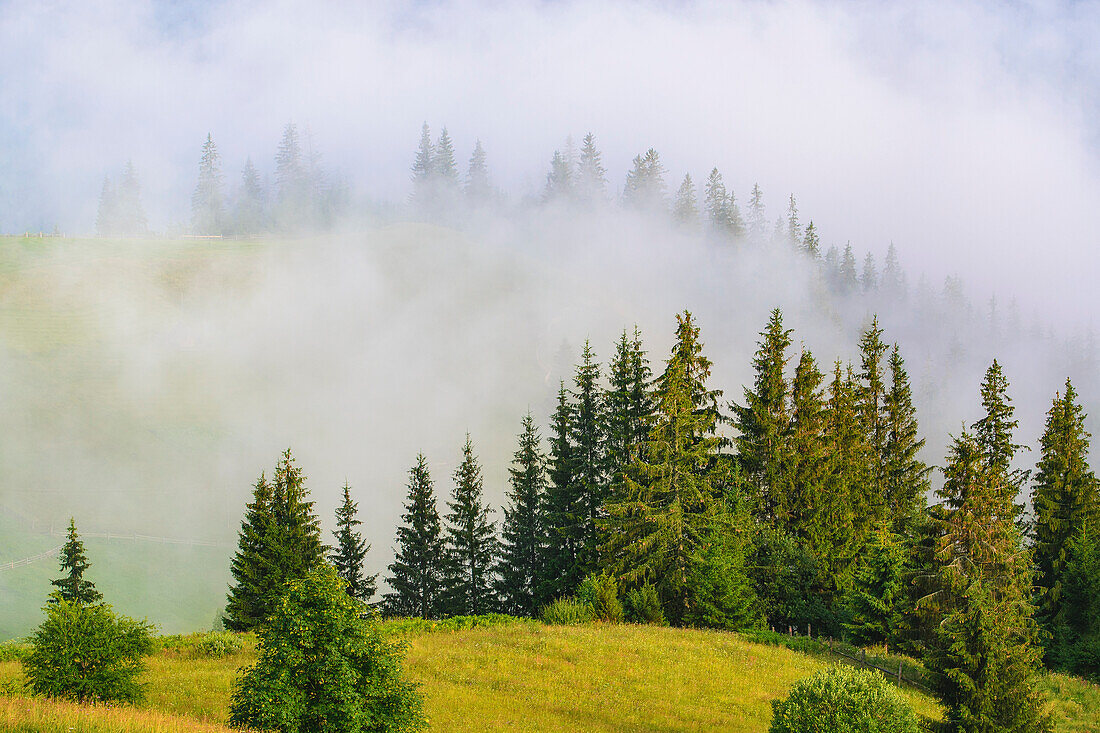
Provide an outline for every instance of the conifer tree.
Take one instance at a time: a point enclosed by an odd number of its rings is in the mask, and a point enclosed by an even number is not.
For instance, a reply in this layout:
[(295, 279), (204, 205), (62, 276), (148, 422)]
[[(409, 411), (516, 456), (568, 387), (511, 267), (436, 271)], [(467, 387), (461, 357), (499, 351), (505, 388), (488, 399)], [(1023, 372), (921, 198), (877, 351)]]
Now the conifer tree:
[(430, 204), (432, 200), (433, 192), (435, 150), (430, 137), (430, 129), (426, 121), (424, 122), (414, 163), (412, 167), (412, 177), (413, 189), (411, 195), (411, 200), (414, 204), (422, 206)]
[(810, 350), (803, 350), (791, 384), (791, 401), (789, 431), (788, 474), (789, 490), (780, 496), (778, 515), (785, 518), (784, 527), (801, 540), (807, 541), (816, 552), (823, 553), (827, 548), (821, 545), (829, 541), (818, 528), (819, 513), (828, 509), (823, 501), (828, 468), (824, 429), (826, 414), (821, 386), (824, 379)]
[(880, 282), (881, 289), (888, 295), (895, 298), (903, 297), (905, 293), (904, 273), (901, 268), (898, 258), (896, 246), (891, 240), (886, 256)]
[(787, 469), (789, 461), (786, 439), (789, 428), (789, 389), (784, 374), (787, 364), (791, 330), (783, 328), (781, 311), (777, 308), (772, 311), (753, 360), (755, 375), (752, 389), (744, 388), (745, 405), (730, 404), (738, 434), (736, 441), (741, 466), (745, 478), (753, 488), (757, 501), (757, 511), (767, 520), (785, 523), (786, 517), (782, 516), (785, 495), (787, 491)]
[(885, 383), (885, 359), (888, 348), (881, 338), (883, 333), (875, 316), (860, 340), (861, 370), (859, 376), (858, 403), (859, 415), (869, 453), (870, 465), (870, 482), (863, 496), (869, 503), (861, 505), (873, 513), (876, 521), (883, 519), (886, 507), (885, 487), (886, 481), (886, 459), (888, 436), (888, 424), (886, 410), (887, 391)]
[(542, 598), (552, 600), (572, 593), (584, 577), (581, 561), (583, 544), (582, 521), (584, 513), (573, 472), (576, 466), (575, 449), (571, 436), (573, 407), (570, 403), (563, 381), (559, 388), (557, 405), (552, 417), (549, 466), (548, 474), (549, 482), (546, 508), (547, 552), (540, 594)]
[(572, 169), (565, 157), (560, 151), (555, 150), (551, 163), (551, 167), (548, 174), (543, 196), (544, 201), (564, 201), (573, 198), (573, 174)]
[(235, 215), (235, 228), (238, 234), (255, 234), (263, 229), (264, 221), (264, 193), (258, 173), (249, 156), (242, 171), (241, 183), (237, 199)]
[(945, 482), (940, 494), (950, 509), (945, 533), (939, 544), (941, 599), (946, 612), (937, 630), (939, 641), (925, 662), (933, 676), (933, 685), (946, 707), (946, 724), (959, 731), (1027, 733), (1050, 730), (1050, 721), (1044, 716), (1042, 699), (1035, 687), (1035, 675), (1039, 665), (1038, 632), (1031, 603), (1032, 577), (1029, 554), (1023, 547), (1014, 520), (1014, 509), (1005, 486), (1006, 474), (991, 467), (979, 442), (965, 431), (954, 442), (944, 470)]
[(918, 425), (909, 378), (896, 343), (889, 357), (890, 385), (885, 397), (885, 451), (883, 461), (884, 500), (895, 532), (902, 534), (924, 506), (924, 498), (929, 488), (928, 476), (932, 469), (920, 459), (919, 454), (925, 443), (924, 438), (919, 438)]
[(254, 485), (252, 502), (247, 505), (246, 512), (239, 535), (238, 548), (231, 562), (231, 573), (235, 582), (229, 592), (225, 623), (226, 628), (232, 631), (243, 631), (251, 629), (260, 623), (270, 610), (273, 597), (277, 596), (279, 579), (276, 573), (271, 552), (274, 525), (272, 488), (262, 473)]
[(693, 227), (698, 223), (699, 215), (694, 184), (689, 173), (685, 174), (684, 178), (677, 192), (672, 211), (673, 219), (678, 225)]
[(462, 460), (454, 475), (454, 487), (447, 514), (444, 540), (446, 567), (444, 606), (448, 612), (455, 615), (474, 615), (487, 613), (495, 608), (493, 567), (498, 563), (498, 549), (494, 525), (490, 518), (492, 510), (483, 500), (483, 482), (481, 468), (473, 451), (471, 439), (467, 433)]
[(502, 529), (502, 545), (497, 571), (497, 592), (503, 612), (515, 615), (533, 616), (548, 599), (543, 597), (541, 584), (546, 556), (545, 514), (547, 493), (546, 458), (542, 452), (540, 437), (532, 415), (528, 413), (523, 419), (518, 448), (509, 471), (510, 477), (509, 506), (505, 507)]
[(571, 392), (572, 410), (569, 422), (573, 464), (570, 473), (578, 501), (575, 509), (578, 513), (580, 551), (578, 571), (583, 578), (596, 569), (598, 561), (598, 543), (597, 520), (602, 516), (604, 504), (608, 497), (609, 473), (606, 439), (606, 425), (602, 392), (599, 385), (600, 369), (587, 339), (582, 352), (582, 362), (577, 366), (574, 378), (574, 388)]
[[(623, 495), (608, 504), (606, 559), (617, 575), (630, 583), (652, 582), (656, 586), (668, 617), (675, 623), (700, 621), (700, 611), (713, 614), (716, 609), (703, 609), (696, 594), (711, 589), (707, 583), (692, 582), (701, 577), (715, 579), (743, 573), (735, 553), (723, 552), (716, 558), (711, 551), (732, 538), (732, 521), (721, 494), (722, 464), (717, 458), (721, 440), (716, 434), (719, 392), (706, 386), (712, 363), (703, 355), (698, 329), (689, 312), (678, 316), (677, 340), (656, 389), (656, 411), (645, 449), (626, 474)], [(752, 601), (742, 593), (732, 592), (707, 592), (708, 606), (719, 597), (742, 606)], [(721, 615), (728, 619), (748, 619), (752, 613), (743, 608), (724, 608)], [(717, 563), (722, 572), (711, 572)]]
[(881, 525), (870, 535), (854, 575), (852, 588), (845, 598), (846, 612), (845, 629), (862, 645), (881, 643), (892, 644), (898, 636), (902, 623), (902, 616), (908, 602), (906, 582), (907, 550), (901, 537), (893, 532), (885, 525)]
[(203, 146), (200, 161), (198, 182), (192, 196), (192, 229), (196, 234), (205, 235), (222, 234), (225, 222), (223, 184), (219, 153), (210, 133)]
[(704, 209), (707, 225), (707, 229), (713, 236), (726, 237), (732, 234), (732, 221), (730, 209), (730, 198), (724, 185), (722, 177), (717, 168), (712, 168), (704, 188)]
[(131, 161), (127, 161), (123, 174), (120, 180), (116, 194), (115, 209), (116, 217), (116, 233), (121, 236), (132, 237), (145, 236), (148, 232), (148, 227), (146, 215), (141, 199), (140, 186), (135, 169)]
[(443, 127), (435, 146), (432, 161), (432, 172), (439, 182), (442, 189), (447, 191), (458, 187), (458, 174), (454, 146), (446, 127)]
[(329, 557), (338, 575), (346, 584), (345, 589), (348, 595), (363, 602), (369, 602), (377, 590), (377, 580), (378, 574), (368, 575), (364, 572), (364, 561), (370, 548), (356, 528), (362, 524), (357, 517), (358, 504), (351, 499), (349, 486), (346, 481), (343, 488), (343, 502), (336, 510), (336, 530), (334, 534), (336, 545)]
[(274, 474), (274, 484), (272, 488), (272, 506), (273, 532), (271, 541), (274, 550), (273, 557), (281, 586), (288, 580), (301, 578), (324, 562), (325, 549), (321, 537), (320, 522), (313, 510), (314, 503), (308, 500), (308, 491), (302, 471), (296, 464), (288, 448), (283, 454)]
[(751, 239), (758, 242), (763, 242), (765, 236), (766, 224), (766, 219), (765, 208), (762, 196), (762, 192), (758, 184), (754, 184), (752, 191), (750, 195), (748, 215), (748, 232)]
[(49, 603), (65, 601), (83, 605), (95, 604), (102, 600), (102, 594), (95, 589), (94, 583), (84, 578), (84, 574), (90, 565), (85, 554), (83, 542), (79, 539), (73, 518), (71, 518), (67, 534), (67, 540), (60, 552), (60, 570), (65, 574), (61, 577), (50, 582), (57, 589), (50, 594)]
[(283, 231), (297, 231), (310, 222), (312, 211), (312, 194), (310, 176), (310, 162), (303, 153), (297, 126), (291, 123), (286, 125), (276, 155), (275, 188), (275, 224)]
[(801, 250), (807, 257), (817, 260), (820, 256), (820, 240), (817, 230), (813, 221), (811, 220), (806, 229), (802, 243)]
[(802, 243), (803, 234), (801, 224), (799, 223), (798, 210), (795, 198), (792, 192), (789, 198), (787, 217), (787, 223), (786, 232), (788, 240), (793, 249), (799, 249)]
[(609, 365), (609, 387), (604, 398), (604, 411), (606, 418), (606, 448), (612, 491), (620, 484), (623, 471), (634, 459), (647, 435), (653, 411), (653, 398), (650, 392), (652, 374), (647, 356), (642, 343), (640, 331), (635, 325), (633, 337), (629, 337), (625, 328), (616, 345), (616, 352)]
[(824, 428), (828, 465), (824, 491), (820, 498), (820, 508), (816, 514), (814, 530), (817, 537), (814, 544), (838, 593), (846, 588), (851, 578), (852, 564), (873, 523), (873, 514), (867, 510), (866, 488), (870, 482), (870, 452), (860, 420), (857, 384), (850, 365), (846, 369), (837, 359), (829, 389)]
[(666, 171), (660, 160), (659, 154), (652, 147), (644, 154), (634, 157), (632, 169), (628, 172), (623, 194), (623, 203), (629, 207), (650, 211), (665, 210), (665, 188), (664, 175)]
[(487, 156), (479, 138), (475, 143), (474, 149), (469, 162), (465, 188), (466, 197), (475, 204), (484, 204), (492, 198), (492, 186), (490, 181), (487, 163)]
[(118, 221), (117, 202), (117, 192), (109, 177), (105, 176), (102, 187), (98, 206), (96, 222), (96, 235), (100, 237), (114, 236), (117, 232)]
[(587, 202), (603, 201), (606, 195), (606, 172), (602, 164), (601, 153), (596, 147), (593, 134), (589, 131), (583, 139), (577, 168), (576, 185), (577, 193), (580, 200)]
[(1064, 394), (1056, 394), (1047, 416), (1044, 432), (1040, 440), (1041, 455), (1037, 468), (1032, 498), (1035, 514), (1035, 560), (1037, 571), (1037, 585), (1042, 591), (1039, 596), (1039, 617), (1045, 628), (1057, 636), (1063, 636), (1067, 610), (1063, 599), (1066, 565), (1071, 543), (1083, 532), (1096, 526), (1100, 518), (1100, 485), (1088, 463), (1088, 452), (1091, 435), (1085, 428), (1085, 416), (1071, 381), (1066, 379)]
[(856, 261), (849, 241), (845, 247), (838, 271), (838, 285), (841, 294), (850, 294), (855, 292), (858, 284), (856, 270)]
[[(995, 359), (987, 370), (981, 386), (982, 405), (986, 414), (972, 426), (974, 437), (982, 453), (984, 465), (989, 472), (1004, 478), (996, 483), (1006, 494), (1005, 500), (1013, 504), (1028, 476), (1028, 471), (1012, 468), (1012, 463), (1017, 452), (1022, 446), (1013, 442), (1013, 434), (1019, 422), (1014, 417), (1014, 408), (1008, 392), (1009, 384), (999, 363)], [(1017, 518), (1023, 512), (1023, 506), (1014, 504)]]
[(863, 292), (867, 293), (877, 291), (879, 284), (873, 253), (867, 252), (864, 259), (863, 267), (860, 282)]
[(424, 454), (418, 454), (415, 465), (410, 469), (407, 500), (404, 506), (403, 523), (397, 530), (397, 546), (394, 562), (388, 567), (389, 575), (386, 579), (391, 591), (384, 595), (384, 610), (388, 615), (427, 618), (436, 618), (441, 614), (442, 598), (442, 584), (445, 556), (440, 523), (433, 485)]

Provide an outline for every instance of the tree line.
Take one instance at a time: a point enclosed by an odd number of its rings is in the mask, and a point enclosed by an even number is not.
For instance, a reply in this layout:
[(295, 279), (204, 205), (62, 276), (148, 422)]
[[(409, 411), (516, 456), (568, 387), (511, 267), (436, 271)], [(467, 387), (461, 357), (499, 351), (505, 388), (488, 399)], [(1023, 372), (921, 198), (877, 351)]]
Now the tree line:
[[(610, 587), (623, 598), (655, 594), (661, 617), (676, 625), (720, 628), (787, 627), (893, 646), (924, 659), (954, 723), (964, 730), (1045, 730), (1045, 724), (1033, 676), (1042, 663), (1094, 676), (1100, 673), (1100, 575), (1095, 518), (1100, 502), (1100, 486), (1088, 465), (1089, 434), (1071, 382), (1052, 400), (1035, 475), (1016, 469), (1015, 416), (1004, 369), (994, 360), (980, 386), (983, 414), (954, 438), (942, 469), (944, 483), (928, 506), (930, 466), (921, 459), (923, 446), (904, 359), (875, 319), (861, 336), (857, 363), (835, 361), (828, 377), (808, 350), (791, 353), (792, 335), (777, 308), (760, 334), (751, 384), (732, 402), (710, 384), (711, 369), (696, 321), (688, 311), (677, 317), (676, 341), (660, 373), (654, 374), (638, 329), (621, 334), (605, 372), (587, 342), (569, 383), (561, 382), (546, 442), (530, 413), (522, 419), (499, 533), (483, 494), (482, 472), (468, 435), (442, 518), (426, 459), (420, 454), (409, 472), (407, 497), (380, 605), (385, 614), (430, 617), (498, 611), (527, 617), (583, 588)], [(227, 612), (229, 628), (249, 629), (262, 619), (280, 584), (325, 561), (326, 552), (300, 474), (287, 452), (271, 485), (261, 476), (243, 524)], [(353, 528), (355, 508), (346, 487), (333, 558), (350, 592), (365, 602), (374, 593), (374, 578), (362, 577), (363, 542)], [(1019, 495), (1030, 482), (1034, 512), (1026, 514)]]

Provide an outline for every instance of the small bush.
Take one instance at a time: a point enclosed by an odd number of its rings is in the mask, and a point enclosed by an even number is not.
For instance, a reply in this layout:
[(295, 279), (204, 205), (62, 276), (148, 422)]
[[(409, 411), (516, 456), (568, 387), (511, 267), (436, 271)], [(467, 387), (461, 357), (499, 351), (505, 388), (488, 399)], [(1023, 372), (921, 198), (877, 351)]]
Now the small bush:
[(107, 604), (86, 605), (60, 600), (46, 606), (47, 617), (31, 638), (31, 651), (22, 661), (29, 687), (34, 693), (81, 702), (106, 701), (136, 702), (142, 698), (143, 690), (136, 680), (144, 668), (143, 656), (152, 650), (151, 625), (123, 616), (116, 616)]
[(10, 642), (0, 643), (0, 662), (20, 661), (26, 657), (30, 652), (30, 646), (24, 642)]
[(591, 609), (596, 620), (612, 623), (622, 623), (624, 619), (624, 612), (622, 604), (618, 597), (618, 587), (615, 578), (607, 574), (593, 575), (588, 576), (578, 587), (576, 595), (578, 601), (588, 605)]
[(554, 601), (543, 608), (540, 615), (542, 621), (547, 624), (554, 625), (574, 625), (590, 623), (596, 620), (596, 616), (591, 606), (574, 598), (563, 598)]
[(918, 721), (908, 701), (878, 673), (847, 667), (832, 667), (795, 683), (786, 699), (773, 701), (773, 719), (769, 733), (919, 733)]
[(193, 654), (195, 657), (206, 658), (223, 658), (239, 652), (243, 648), (243, 643), (237, 635), (224, 631), (204, 634), (195, 642)]
[(633, 588), (628, 591), (625, 597), (624, 608), (627, 620), (633, 623), (660, 625), (667, 625), (662, 606), (655, 586), (647, 582), (639, 588)]

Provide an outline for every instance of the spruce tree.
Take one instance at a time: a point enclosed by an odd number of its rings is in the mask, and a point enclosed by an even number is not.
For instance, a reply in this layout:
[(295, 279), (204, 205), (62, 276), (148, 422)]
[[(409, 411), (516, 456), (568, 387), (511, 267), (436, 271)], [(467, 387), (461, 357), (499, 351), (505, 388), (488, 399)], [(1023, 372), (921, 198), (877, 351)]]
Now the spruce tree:
[(878, 290), (879, 283), (873, 253), (867, 252), (864, 259), (863, 267), (860, 282), (863, 292), (868, 293)]
[(235, 229), (238, 234), (252, 235), (260, 232), (264, 226), (264, 193), (258, 173), (249, 156), (242, 171), (240, 188), (238, 192), (235, 215)]
[(645, 154), (636, 156), (632, 163), (632, 169), (628, 172), (623, 194), (623, 202), (626, 206), (648, 211), (665, 210), (665, 188), (664, 175), (666, 171), (660, 160), (659, 154), (651, 147)]
[(880, 525), (869, 537), (854, 575), (852, 588), (845, 598), (846, 616), (844, 627), (860, 645), (883, 643), (893, 644), (898, 637), (902, 624), (902, 618), (908, 603), (906, 577), (908, 553), (902, 537), (894, 533), (885, 525)]
[(828, 540), (818, 528), (819, 513), (828, 510), (823, 501), (828, 469), (828, 458), (825, 441), (826, 410), (821, 386), (824, 379), (810, 351), (803, 350), (791, 384), (791, 404), (788, 440), (789, 444), (787, 478), (789, 490), (778, 497), (779, 505), (778, 514), (785, 518), (784, 528), (803, 541), (807, 542), (817, 552), (826, 553)]
[(642, 343), (640, 332), (636, 325), (630, 338), (625, 328), (616, 345), (616, 352), (609, 365), (609, 386), (604, 398), (604, 411), (606, 422), (606, 452), (610, 475), (611, 492), (615, 491), (622, 479), (623, 472), (633, 461), (647, 436), (653, 409), (653, 398), (650, 391), (652, 375), (647, 356)]
[[(1004, 478), (996, 483), (1006, 494), (1005, 499), (1010, 503), (1014, 502), (1029, 475), (1027, 471), (1012, 468), (1012, 463), (1017, 452), (1022, 446), (1013, 442), (1013, 434), (1019, 422), (1014, 417), (1014, 408), (1008, 392), (1009, 384), (996, 358), (987, 370), (981, 386), (982, 405), (986, 414), (973, 425), (974, 437), (981, 451), (986, 470)], [(1023, 512), (1023, 505), (1014, 505), (1017, 518)]]
[(717, 168), (713, 168), (709, 175), (704, 188), (704, 208), (707, 230), (712, 236), (727, 237), (732, 235), (732, 221), (730, 207), (730, 198), (724, 185), (722, 177)]
[(275, 470), (272, 491), (272, 507), (273, 529), (271, 540), (275, 570), (280, 581), (280, 587), (292, 579), (300, 579), (323, 563), (326, 549), (323, 544), (319, 520), (313, 510), (314, 503), (308, 500), (308, 491), (301, 468), (296, 465), (289, 448), (283, 454)]
[(102, 600), (102, 594), (97, 591), (93, 583), (83, 577), (89, 565), (84, 549), (83, 542), (79, 539), (73, 518), (71, 518), (67, 534), (67, 540), (60, 552), (60, 566), (63, 576), (50, 582), (58, 589), (50, 593), (49, 603), (65, 601), (83, 605), (95, 604)]
[(572, 168), (560, 151), (555, 150), (547, 178), (543, 196), (543, 201), (565, 201), (572, 198), (574, 192)]
[(606, 195), (606, 172), (602, 164), (601, 153), (596, 147), (593, 134), (589, 131), (583, 139), (577, 168), (576, 185), (578, 197), (583, 201), (588, 202), (603, 201)]
[(821, 256), (820, 251), (820, 239), (817, 230), (813, 221), (811, 220), (806, 228), (804, 237), (801, 246), (801, 251), (808, 257), (815, 260)]
[(239, 535), (238, 548), (231, 562), (231, 573), (235, 581), (229, 592), (225, 623), (226, 628), (232, 631), (250, 630), (260, 623), (271, 609), (270, 605), (278, 590), (278, 579), (271, 554), (274, 526), (272, 487), (262, 473), (254, 485), (252, 502), (247, 505), (246, 512)]
[(192, 196), (192, 229), (196, 234), (205, 235), (222, 234), (225, 223), (223, 181), (220, 163), (220, 156), (210, 133), (203, 146), (200, 161), (198, 182)]
[(754, 489), (758, 513), (768, 521), (787, 522), (782, 515), (787, 485), (789, 459), (787, 445), (787, 435), (789, 428), (789, 389), (784, 374), (787, 364), (791, 330), (783, 328), (781, 311), (777, 308), (772, 311), (753, 360), (755, 374), (753, 387), (744, 389), (745, 405), (730, 404), (738, 433), (736, 441), (740, 462), (745, 478)]
[(842, 295), (850, 294), (855, 292), (858, 284), (856, 270), (856, 261), (849, 241), (845, 247), (842, 258), (840, 261), (838, 275), (838, 284), (839, 290)]
[(336, 510), (336, 529), (334, 533), (336, 545), (329, 558), (339, 577), (345, 581), (348, 595), (363, 602), (369, 602), (377, 590), (377, 580), (378, 574), (368, 575), (364, 573), (364, 562), (370, 547), (355, 528), (363, 523), (357, 519), (358, 504), (351, 499), (349, 486), (346, 481), (343, 487), (343, 502)]
[(534, 616), (545, 602), (540, 585), (544, 572), (547, 544), (545, 518), (547, 491), (546, 458), (541, 449), (541, 440), (532, 415), (528, 413), (523, 419), (518, 448), (509, 471), (510, 477), (509, 506), (505, 507), (502, 528), (502, 545), (497, 571), (497, 592), (503, 612), (514, 615)]
[(297, 232), (310, 221), (312, 197), (310, 177), (310, 163), (303, 152), (297, 127), (292, 123), (286, 125), (276, 155), (275, 188), (275, 223), (282, 231)]
[(946, 707), (945, 721), (954, 730), (979, 733), (996, 732), (1027, 733), (1050, 730), (1050, 723), (1043, 713), (1044, 703), (1034, 684), (1039, 665), (1038, 628), (1033, 617), (1031, 562), (1014, 522), (1014, 509), (1005, 486), (1006, 474), (991, 467), (979, 442), (965, 431), (954, 442), (944, 470), (945, 482), (940, 494), (950, 509), (944, 534), (939, 545), (941, 600), (946, 612), (937, 630), (939, 641), (925, 662), (933, 677), (933, 686)]
[(413, 187), (410, 199), (413, 204), (419, 206), (427, 206), (433, 202), (434, 165), (435, 151), (430, 138), (430, 129), (426, 121), (422, 127), (419, 143), (412, 170), (412, 179)]
[(452, 615), (474, 615), (487, 613), (495, 608), (494, 585), (494, 568), (499, 561), (494, 525), (490, 520), (492, 509), (483, 501), (483, 482), (481, 468), (473, 451), (471, 439), (467, 433), (462, 460), (454, 475), (454, 487), (447, 514), (444, 540), (446, 568), (444, 608)]
[(798, 210), (796, 200), (792, 192), (789, 198), (788, 207), (786, 233), (788, 241), (792, 248), (796, 250), (800, 248), (803, 236), (802, 229), (798, 216)]
[(905, 296), (905, 277), (900, 265), (898, 258), (896, 246), (891, 242), (888, 249), (880, 281), (880, 288), (887, 295), (895, 299)]
[(440, 182), (442, 188), (447, 189), (457, 187), (458, 177), (454, 146), (446, 127), (443, 127), (434, 148), (434, 153), (432, 159), (432, 172)]
[(115, 210), (117, 218), (117, 234), (126, 237), (140, 237), (148, 234), (148, 228), (147, 219), (141, 199), (140, 186), (135, 169), (131, 161), (127, 161), (125, 168), (117, 189)]
[(437, 618), (440, 614), (442, 602), (442, 584), (445, 556), (440, 523), (433, 485), (424, 454), (418, 454), (415, 465), (410, 469), (407, 498), (402, 517), (403, 525), (398, 527), (396, 537), (397, 545), (394, 562), (388, 567), (390, 573), (386, 580), (391, 591), (384, 595), (384, 610), (388, 615), (427, 618)]
[(96, 223), (96, 235), (100, 237), (116, 236), (118, 229), (118, 209), (117, 192), (109, 177), (105, 175), (98, 204)]
[(858, 406), (860, 421), (869, 450), (870, 480), (862, 497), (867, 503), (862, 504), (865, 510), (873, 513), (875, 522), (884, 519), (886, 508), (886, 457), (888, 437), (888, 424), (886, 411), (887, 389), (885, 383), (885, 359), (888, 348), (881, 338), (883, 333), (875, 316), (860, 340), (861, 369), (859, 375)]
[(1037, 571), (1037, 585), (1041, 590), (1039, 597), (1039, 617), (1047, 631), (1063, 636), (1067, 610), (1063, 599), (1066, 565), (1071, 543), (1084, 531), (1095, 527), (1100, 519), (1100, 485), (1088, 463), (1088, 452), (1091, 436), (1084, 426), (1085, 416), (1071, 381), (1066, 379), (1064, 394), (1056, 394), (1047, 416), (1044, 432), (1040, 440), (1041, 454), (1036, 473), (1032, 498), (1035, 514), (1035, 559)]
[(760, 242), (764, 241), (766, 226), (766, 219), (765, 208), (762, 196), (762, 192), (758, 184), (754, 184), (752, 191), (750, 195), (748, 215), (748, 234), (753, 241)]
[(690, 174), (686, 174), (677, 192), (673, 207), (672, 214), (674, 222), (682, 226), (693, 227), (697, 225), (699, 217), (699, 212), (696, 197), (695, 187)]
[(571, 396), (572, 410), (569, 423), (573, 462), (570, 473), (577, 499), (578, 538), (580, 542), (577, 572), (583, 577), (595, 570), (598, 563), (598, 538), (597, 522), (603, 513), (603, 506), (608, 497), (610, 476), (607, 452), (603, 393), (599, 384), (601, 370), (587, 339), (582, 352), (582, 361), (576, 368)]
[(581, 561), (583, 544), (582, 521), (584, 513), (573, 472), (576, 466), (575, 451), (571, 436), (573, 408), (563, 381), (559, 386), (558, 401), (551, 422), (550, 456), (548, 473), (549, 481), (546, 506), (547, 550), (540, 594), (542, 598), (552, 600), (572, 593), (584, 577)]
[(904, 362), (895, 343), (889, 357), (890, 385), (885, 397), (885, 452), (882, 464), (884, 471), (883, 479), (884, 498), (894, 531), (902, 534), (924, 506), (925, 496), (929, 488), (928, 476), (932, 469), (920, 459), (919, 454), (925, 443), (924, 438), (919, 438), (916, 411), (912, 401), (912, 392)]
[[(667, 615), (673, 623), (701, 623), (717, 611), (709, 606), (721, 598), (738, 606), (721, 608), (723, 618), (747, 620), (752, 599), (735, 588), (745, 588), (743, 568), (737, 564), (744, 552), (716, 551), (734, 541), (733, 522), (720, 488), (727, 479), (717, 455), (722, 441), (716, 434), (719, 392), (706, 386), (712, 363), (703, 355), (699, 332), (689, 312), (678, 316), (677, 340), (656, 387), (656, 410), (645, 449), (626, 473), (623, 495), (608, 504), (606, 559), (616, 574), (630, 584), (654, 583)], [(700, 579), (722, 579), (724, 588), (719, 591)], [(734, 574), (743, 580), (732, 589), (727, 585)], [(705, 593), (707, 609), (696, 594)]]
[(492, 186), (490, 181), (487, 163), (487, 156), (479, 138), (475, 143), (474, 149), (469, 161), (465, 187), (465, 192), (468, 199), (475, 204), (485, 204), (492, 198)]

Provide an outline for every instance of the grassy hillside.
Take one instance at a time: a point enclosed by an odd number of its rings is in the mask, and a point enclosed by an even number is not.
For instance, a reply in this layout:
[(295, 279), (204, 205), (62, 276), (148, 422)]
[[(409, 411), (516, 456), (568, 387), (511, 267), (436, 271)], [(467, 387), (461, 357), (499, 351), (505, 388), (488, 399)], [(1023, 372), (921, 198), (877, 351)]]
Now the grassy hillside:
[[(754, 643), (730, 633), (631, 626), (548, 627), (533, 622), (449, 632), (404, 631), (409, 644), (406, 671), (421, 684), (432, 731), (559, 731), (767, 731), (772, 700), (785, 694), (791, 683), (833, 662), (827, 658)], [(130, 731), (138, 733), (184, 730), (218, 730), (227, 718), (229, 690), (237, 669), (255, 659), (250, 637), (243, 651), (222, 659), (195, 658), (185, 647), (161, 651), (150, 659), (146, 702), (138, 709), (91, 709), (24, 698), (16, 691), (22, 674), (16, 662), (0, 662), (0, 690), (14, 696), (0, 699), (0, 731)], [(1057, 674), (1044, 682), (1060, 733), (1081, 733), (1100, 729), (1100, 687)], [(904, 692), (922, 717), (939, 718), (939, 705), (927, 696), (908, 689)]]

